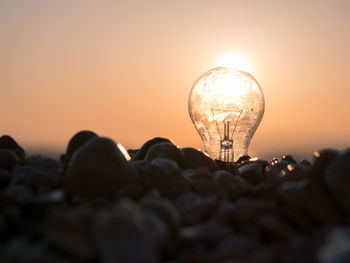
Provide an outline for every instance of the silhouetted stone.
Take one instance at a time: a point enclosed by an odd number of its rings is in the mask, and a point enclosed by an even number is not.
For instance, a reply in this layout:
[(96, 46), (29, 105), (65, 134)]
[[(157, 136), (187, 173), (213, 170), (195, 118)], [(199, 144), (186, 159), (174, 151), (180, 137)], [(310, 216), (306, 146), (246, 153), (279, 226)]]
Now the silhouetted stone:
[(188, 183), (184, 177), (181, 170), (175, 162), (168, 159), (160, 158), (156, 158), (151, 161), (148, 166), (146, 179), (144, 179), (147, 187), (151, 189), (154, 188), (158, 190), (165, 198), (173, 199), (184, 193), (189, 191), (189, 187)]
[(182, 169), (193, 169), (201, 167), (208, 167), (211, 171), (215, 171), (219, 169), (217, 165), (214, 160), (213, 160), (208, 156), (204, 153), (200, 151), (190, 147), (186, 147), (181, 149), (183, 153), (184, 160)]
[(145, 157), (145, 159), (148, 163), (154, 159), (159, 158), (163, 158), (171, 160), (177, 163), (178, 166), (181, 167), (184, 161), (184, 157), (182, 152), (178, 147), (171, 143), (166, 142), (160, 143), (155, 144), (151, 147), (149, 149)]
[(142, 212), (135, 205), (127, 203), (126, 205), (116, 207), (114, 210), (102, 212), (98, 215), (95, 232), (98, 251), (101, 262), (110, 263), (119, 262), (142, 263), (154, 263), (158, 262), (157, 250), (155, 241), (147, 234), (147, 220)]
[(339, 154), (340, 153), (336, 150), (332, 149), (324, 149), (318, 152), (315, 152), (315, 157), (314, 162), (312, 168), (312, 172), (313, 172), (312, 176), (317, 179), (322, 180), (323, 180), (323, 175), (328, 166)]
[(243, 165), (238, 168), (239, 173), (242, 177), (245, 180), (253, 184), (255, 184), (259, 183), (263, 180), (265, 175), (264, 174), (263, 168), (260, 164), (252, 162), (253, 163), (248, 163)]
[(48, 246), (51, 246), (65, 254), (78, 260), (91, 260), (94, 256), (95, 252), (93, 248), (92, 244), (89, 240), (89, 233), (85, 231), (84, 220), (91, 220), (91, 210), (87, 207), (72, 208), (74, 209), (58, 210), (54, 211), (48, 216), (46, 229), (45, 240)]
[(16, 157), (14, 155), (10, 150), (0, 149), (0, 169), (6, 170), (11, 172), (17, 163)]
[(209, 221), (209, 222), (187, 227), (180, 229), (179, 234), (179, 242), (185, 245), (194, 245), (200, 243), (205, 244), (209, 246), (214, 246), (218, 244), (226, 238), (232, 234), (231, 228), (218, 223), (214, 221)]
[(349, 262), (350, 254), (350, 226), (340, 227), (333, 230), (327, 235), (324, 243), (317, 252), (317, 262), (322, 263), (345, 263)]
[(66, 153), (61, 155), (60, 160), (65, 163), (68, 163), (71, 159), (74, 153), (83, 145), (92, 139), (93, 139), (99, 136), (95, 133), (91, 131), (83, 130), (84, 131), (80, 131), (73, 136), (70, 140), (67, 147), (66, 152)]
[(145, 197), (145, 198), (141, 200), (141, 206), (146, 209), (151, 211), (157, 215), (169, 228), (170, 230), (175, 231), (177, 230), (181, 223), (181, 217), (178, 210), (177, 209), (169, 200), (161, 198), (147, 197)]
[(301, 210), (304, 214), (309, 216), (316, 222), (324, 224), (335, 224), (339, 222), (339, 214), (336, 207), (335, 203), (329, 197), (327, 193), (323, 188), (321, 184), (307, 180), (301, 180), (303, 181), (288, 182), (281, 185), (279, 190), (281, 197), (288, 205), (293, 206)]
[(343, 212), (349, 216), (350, 216), (350, 190), (349, 192), (350, 184), (350, 149), (343, 152), (329, 164), (324, 174), (324, 180), (328, 188), (336, 200)]
[(20, 162), (25, 160), (25, 153), (22, 147), (11, 137), (7, 135), (4, 135), (0, 137), (0, 149), (7, 149), (13, 151)]
[(71, 193), (91, 197), (99, 197), (115, 198), (118, 190), (123, 185), (137, 183), (137, 175), (135, 171), (125, 159), (124, 155), (119, 150), (114, 142), (110, 139), (97, 137), (91, 140), (80, 148), (73, 157), (69, 164), (65, 177), (65, 186)]
[(281, 159), (281, 161), (286, 161), (287, 162), (296, 164), (296, 160), (292, 157), (294, 156), (288, 155), (283, 155)]
[(171, 141), (165, 138), (157, 137), (156, 137), (152, 139), (143, 144), (143, 145), (138, 151), (135, 155), (133, 159), (134, 160), (143, 160), (145, 157), (148, 151), (154, 144), (166, 142), (171, 143)]
[(3, 170), (0, 169), (0, 190), (5, 188), (10, 182), (12, 178), (11, 173), (9, 171)]

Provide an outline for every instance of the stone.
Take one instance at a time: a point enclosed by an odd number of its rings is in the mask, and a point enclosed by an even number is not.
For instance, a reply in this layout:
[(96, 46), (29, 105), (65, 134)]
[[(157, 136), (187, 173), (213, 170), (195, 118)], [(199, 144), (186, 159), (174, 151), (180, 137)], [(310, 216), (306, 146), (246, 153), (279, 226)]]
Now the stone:
[(329, 190), (337, 202), (343, 213), (350, 217), (350, 190), (349, 192), (350, 184), (350, 149), (348, 149), (343, 152), (331, 162), (325, 171), (324, 176), (324, 181), (326, 186)]
[(209, 156), (202, 152), (191, 147), (187, 147), (181, 149), (183, 153), (184, 159), (183, 165), (182, 169), (193, 169), (201, 167), (208, 167), (210, 171), (215, 171), (219, 169), (219, 168), (215, 161), (210, 158)]
[(0, 169), (0, 190), (1, 190), (7, 187), (12, 179), (12, 176), (10, 172), (5, 170)]
[(181, 167), (183, 166), (184, 158), (182, 151), (176, 146), (174, 144), (166, 142), (161, 142), (163, 143), (157, 143), (150, 147), (146, 154), (145, 159), (147, 162), (151, 162), (154, 159), (159, 158), (163, 158), (171, 160), (177, 163), (178, 166)]
[(162, 143), (165, 142), (170, 143), (172, 142), (168, 139), (160, 137), (156, 137), (152, 139), (143, 144), (143, 145), (138, 151), (135, 155), (133, 159), (134, 160), (144, 160), (145, 157), (149, 149), (154, 145), (158, 143)]
[(101, 211), (98, 215), (95, 228), (96, 243), (100, 260), (106, 263), (122, 262), (139, 263), (154, 263), (159, 262), (159, 257), (157, 251), (157, 246), (155, 241), (147, 233), (147, 219), (140, 209), (134, 203), (127, 202), (110, 211)]
[(199, 243), (203, 243), (208, 246), (212, 247), (217, 245), (232, 234), (232, 231), (230, 227), (220, 224), (214, 221), (209, 221), (209, 222), (198, 224), (191, 226), (185, 227), (180, 229), (178, 235), (179, 242), (183, 245), (187, 246), (190, 245), (194, 245)]
[(14, 154), (14, 153), (9, 150), (4, 149), (0, 149), (0, 169), (9, 171), (11, 172), (17, 164), (17, 160), (15, 155)]
[(260, 164), (252, 162), (253, 163), (248, 163), (243, 165), (238, 168), (239, 173), (242, 177), (245, 180), (252, 184), (257, 184), (261, 182), (264, 179), (265, 175), (263, 169), (263, 168)]
[(157, 158), (152, 160), (149, 164), (147, 168), (147, 174), (144, 179), (145, 184), (148, 189), (157, 189), (161, 194), (163, 196), (169, 199), (174, 199), (183, 194), (189, 191), (189, 184), (183, 175), (182, 171), (174, 161), (167, 159), (161, 158)]
[(64, 163), (69, 163), (74, 153), (83, 145), (92, 139), (93, 139), (99, 136), (95, 133), (91, 131), (85, 130), (81, 131), (80, 131), (73, 136), (70, 140), (67, 147), (66, 152), (65, 154), (61, 155), (60, 160)]
[(337, 224), (340, 220), (338, 211), (334, 202), (330, 197), (321, 184), (317, 182), (311, 181), (306, 179), (299, 181), (293, 181), (284, 183), (279, 187), (279, 191), (280, 197), (287, 205), (300, 209), (303, 213), (311, 218), (315, 222), (322, 224)]
[(332, 149), (324, 149), (318, 152), (315, 152), (315, 156), (313, 165), (312, 167), (313, 177), (317, 178), (321, 180), (323, 179), (323, 175), (325, 171), (328, 166), (339, 154), (340, 153), (336, 150)]
[(349, 262), (350, 254), (350, 226), (342, 226), (344, 227), (339, 227), (332, 230), (327, 236), (325, 241), (323, 245), (318, 249), (316, 259), (317, 257), (317, 262), (324, 263), (345, 263)]
[(115, 198), (120, 187), (126, 184), (137, 184), (138, 180), (136, 171), (129, 164), (114, 142), (110, 139), (97, 137), (82, 146), (74, 155), (68, 166), (64, 181), (64, 186), (70, 193), (90, 197), (98, 197)]
[(11, 137), (7, 135), (4, 135), (0, 137), (0, 149), (6, 149), (11, 151), (15, 154), (18, 159), (18, 161), (24, 161), (26, 157), (25, 154), (25, 152), (21, 146)]
[(54, 210), (49, 214), (46, 225), (45, 237), (45, 241), (47, 245), (61, 251), (65, 254), (78, 260), (86, 261), (94, 258), (95, 252), (93, 244), (89, 239), (89, 234), (86, 230), (85, 222), (92, 220), (92, 212), (90, 208), (86, 206), (77, 207), (63, 210)]
[(169, 230), (175, 232), (180, 226), (182, 221), (181, 216), (179, 212), (175, 206), (174, 207), (173, 203), (166, 199), (162, 198), (157, 198), (149, 196), (146, 196), (146, 197), (142, 199), (140, 203), (142, 208), (151, 211), (156, 215), (168, 226)]

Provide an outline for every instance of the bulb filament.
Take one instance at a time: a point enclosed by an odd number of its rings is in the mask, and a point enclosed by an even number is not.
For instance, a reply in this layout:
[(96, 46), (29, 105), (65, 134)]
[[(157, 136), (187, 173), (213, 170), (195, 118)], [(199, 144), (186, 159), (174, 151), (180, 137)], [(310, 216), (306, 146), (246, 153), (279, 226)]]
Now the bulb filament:
[[(243, 111), (243, 110), (240, 111), (234, 126), (230, 137), (230, 128), (232, 127), (231, 122), (231, 118), (230, 118), (233, 111), (229, 110), (215, 110), (216, 113), (221, 114), (224, 112), (226, 116), (230, 120), (226, 120), (222, 121), (223, 127), (223, 135), (222, 137), (222, 132), (220, 132), (219, 123), (218, 125), (217, 118), (214, 118), (218, 132), (220, 136), (220, 143), (219, 160), (226, 162), (232, 162), (234, 161), (233, 140), (233, 136), (237, 126), (237, 124), (240, 118)], [(213, 113), (214, 117), (217, 117), (213, 109), (211, 109), (212, 113)]]

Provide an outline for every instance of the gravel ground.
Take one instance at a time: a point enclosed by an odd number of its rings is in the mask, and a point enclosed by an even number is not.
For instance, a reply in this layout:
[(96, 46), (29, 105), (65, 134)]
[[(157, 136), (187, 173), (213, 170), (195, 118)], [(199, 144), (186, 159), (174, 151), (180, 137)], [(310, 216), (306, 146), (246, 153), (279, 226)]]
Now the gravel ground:
[(312, 262), (331, 263), (350, 262), (350, 149), (343, 151), (325, 149), (317, 153), (312, 163), (305, 160), (296, 161), (290, 154), (271, 161), (243, 156), (236, 163), (228, 164), (213, 159), (193, 148), (179, 148), (168, 139), (156, 138), (146, 142), (140, 149), (127, 151), (132, 160), (128, 160), (115, 142), (89, 131), (81, 131), (72, 137), (68, 144), (66, 152), (58, 159), (42, 156), (27, 156), (23, 148), (12, 138), (6, 135), (0, 137), (0, 262), (47, 262), (58, 263), (81, 262), (131, 262), (204, 263), (287, 262)]

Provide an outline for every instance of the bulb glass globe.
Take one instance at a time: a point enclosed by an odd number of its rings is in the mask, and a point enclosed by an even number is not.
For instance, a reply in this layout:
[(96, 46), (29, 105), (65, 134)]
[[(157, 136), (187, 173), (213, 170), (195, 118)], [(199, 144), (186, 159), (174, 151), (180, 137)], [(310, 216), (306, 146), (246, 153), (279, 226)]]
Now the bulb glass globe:
[(250, 141), (262, 119), (264, 112), (265, 105), (263, 92), (255, 78), (246, 72), (231, 68), (217, 67), (206, 72), (195, 82), (190, 92), (188, 103), (190, 117), (202, 139), (205, 147), (205, 150), (211, 158), (229, 162), (235, 161), (240, 157), (247, 154)]

